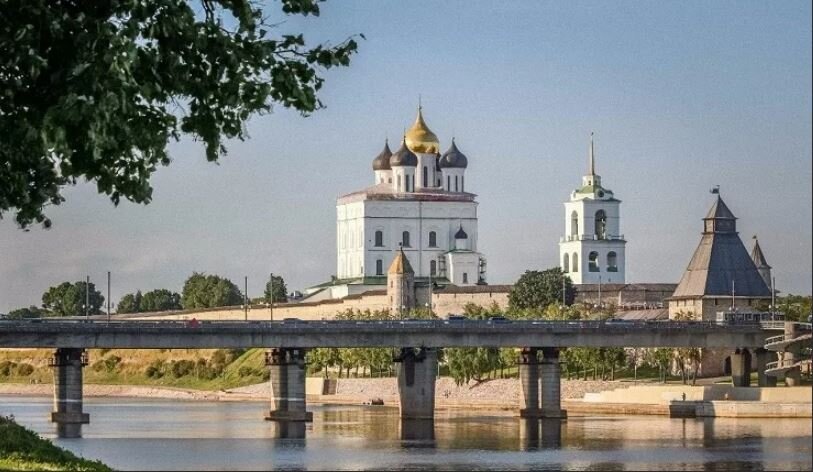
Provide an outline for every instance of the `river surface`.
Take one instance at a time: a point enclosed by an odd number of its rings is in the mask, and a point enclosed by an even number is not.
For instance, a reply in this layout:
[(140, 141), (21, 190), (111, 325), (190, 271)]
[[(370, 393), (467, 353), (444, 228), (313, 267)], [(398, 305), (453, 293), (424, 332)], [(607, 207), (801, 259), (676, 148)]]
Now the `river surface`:
[(813, 434), (810, 419), (673, 419), (657, 416), (572, 417), (563, 422), (522, 421), (505, 411), (473, 410), (441, 410), (433, 423), (401, 423), (396, 409), (380, 407), (309, 405), (315, 420), (310, 424), (284, 428), (262, 419), (268, 405), (261, 402), (217, 402), (154, 400), (129, 398), (85, 399), (85, 411), (90, 413), (91, 423), (84, 426), (82, 439), (56, 439), (54, 426), (48, 422), (51, 398), (0, 396), (0, 415), (13, 415), (20, 423), (53, 440), (57, 444), (87, 458), (99, 459), (118, 470), (240, 470), (299, 469), (323, 470), (350, 469), (468, 470), (499, 469), (528, 470), (552, 469), (583, 470), (810, 470)]

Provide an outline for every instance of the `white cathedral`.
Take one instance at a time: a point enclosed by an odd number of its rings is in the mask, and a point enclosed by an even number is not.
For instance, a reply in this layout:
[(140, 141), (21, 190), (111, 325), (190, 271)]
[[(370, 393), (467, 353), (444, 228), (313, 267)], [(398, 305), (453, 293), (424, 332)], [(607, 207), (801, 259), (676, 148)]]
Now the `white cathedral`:
[(565, 236), (560, 239), (560, 266), (564, 272), (568, 274), (574, 284), (625, 283), (625, 249), (626, 241), (620, 231), (620, 200), (616, 199), (612, 191), (603, 187), (600, 176), (596, 174), (593, 138), (591, 133), (589, 149), (589, 170), (582, 180), (582, 186), (571, 193), (569, 201), (565, 203)]
[(386, 284), (386, 270), (401, 247), (415, 273), (416, 282), (460, 285), (484, 284), (486, 280), (485, 259), (477, 250), (478, 223), (476, 195), (467, 191), (465, 175), (469, 160), (458, 148), (454, 138), (447, 152), (441, 155), (439, 139), (426, 125), (420, 106), (415, 122), (405, 134), (397, 150), (392, 152), (388, 144), (372, 162), (373, 186), (337, 198), (337, 277), (332, 283), (331, 297), (335, 298), (362, 292)]

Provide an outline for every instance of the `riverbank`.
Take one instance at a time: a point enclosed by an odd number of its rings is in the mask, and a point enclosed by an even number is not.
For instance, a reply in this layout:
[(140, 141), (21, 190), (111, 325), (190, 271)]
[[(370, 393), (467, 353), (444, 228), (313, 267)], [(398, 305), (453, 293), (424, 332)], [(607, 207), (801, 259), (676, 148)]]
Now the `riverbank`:
[(105, 472), (113, 470), (99, 461), (91, 461), (78, 457), (72, 453), (58, 447), (29, 430), (15, 423), (13, 419), (0, 416), (0, 470), (20, 471), (37, 470), (60, 470)]

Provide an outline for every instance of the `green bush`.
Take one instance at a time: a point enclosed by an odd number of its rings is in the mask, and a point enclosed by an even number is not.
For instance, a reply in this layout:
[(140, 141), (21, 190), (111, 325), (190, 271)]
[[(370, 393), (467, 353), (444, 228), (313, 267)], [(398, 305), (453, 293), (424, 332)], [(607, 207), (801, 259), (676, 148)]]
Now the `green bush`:
[(163, 361), (159, 360), (154, 360), (150, 364), (145, 371), (145, 375), (149, 378), (159, 379), (164, 376), (164, 365)]
[(17, 375), (20, 376), (28, 376), (34, 373), (35, 368), (30, 364), (24, 363), (20, 363), (17, 367)]
[(179, 378), (190, 374), (194, 372), (195, 368), (195, 362), (190, 360), (179, 360), (171, 363), (170, 369), (172, 373), (175, 378)]
[(13, 362), (9, 361), (0, 362), (0, 375), (5, 376), (11, 376), (14, 371), (17, 364)]
[(114, 355), (104, 359), (104, 363), (105, 369), (109, 372), (114, 372), (121, 361), (120, 357)]

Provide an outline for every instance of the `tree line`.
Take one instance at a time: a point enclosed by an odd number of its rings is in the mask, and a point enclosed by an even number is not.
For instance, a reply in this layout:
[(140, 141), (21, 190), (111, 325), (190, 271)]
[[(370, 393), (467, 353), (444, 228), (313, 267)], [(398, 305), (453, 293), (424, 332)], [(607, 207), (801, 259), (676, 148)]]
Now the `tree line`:
[[(116, 313), (124, 314), (187, 309), (211, 308), (240, 305), (245, 303), (245, 297), (237, 285), (227, 278), (195, 272), (185, 281), (181, 294), (161, 288), (143, 292), (141, 290), (123, 295), (115, 308)], [(17, 319), (94, 315), (99, 315), (104, 312), (105, 298), (93, 283), (84, 281), (66, 282), (51, 287), (42, 294), (42, 305), (18, 308), (9, 312), (6, 318)], [(277, 303), (287, 301), (287, 287), (282, 276), (271, 273), (262, 297), (252, 299), (251, 303)]]

